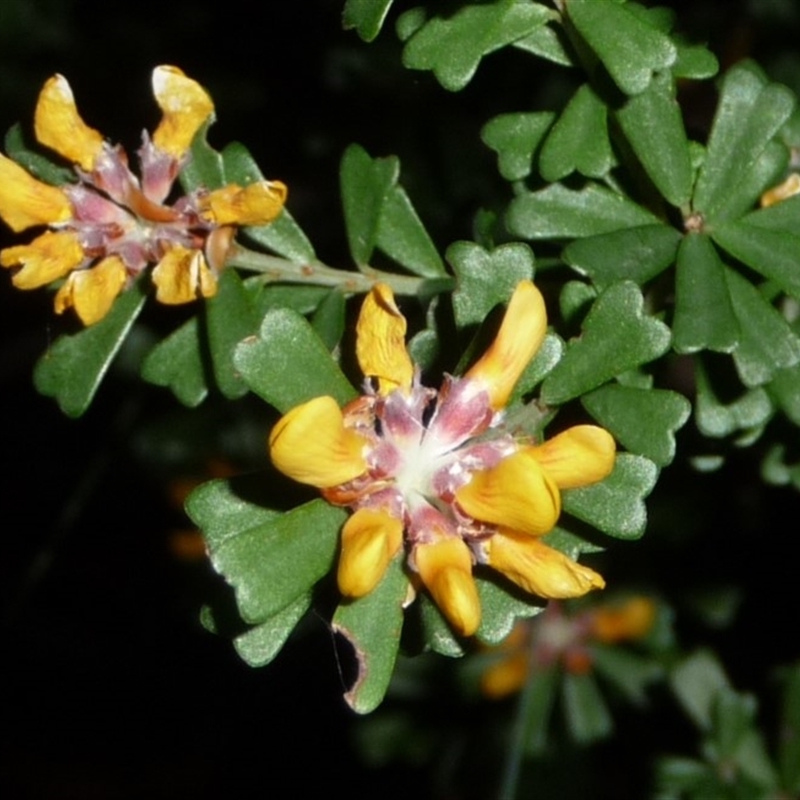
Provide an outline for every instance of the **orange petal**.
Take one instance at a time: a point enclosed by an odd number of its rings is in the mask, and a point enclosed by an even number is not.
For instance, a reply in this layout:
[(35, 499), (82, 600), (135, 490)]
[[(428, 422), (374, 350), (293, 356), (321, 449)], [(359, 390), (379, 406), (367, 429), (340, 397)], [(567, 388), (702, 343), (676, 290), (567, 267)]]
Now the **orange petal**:
[(377, 378), (380, 393), (385, 395), (398, 388), (411, 389), (414, 367), (405, 345), (406, 321), (395, 302), (392, 290), (387, 284), (377, 283), (364, 299), (357, 324), (356, 355), (364, 375)]
[(47, 231), (28, 244), (9, 247), (0, 252), (0, 263), (4, 267), (21, 266), (20, 270), (13, 275), (12, 282), (16, 287), (24, 290), (37, 288), (48, 284), (66, 275), (81, 264), (85, 257), (84, 251), (80, 245), (77, 235), (71, 232), (57, 232)]
[(282, 212), (287, 194), (287, 188), (281, 181), (259, 181), (242, 188), (234, 183), (213, 191), (201, 198), (200, 211), (205, 219), (218, 225), (264, 225), (273, 221)]
[(35, 111), (34, 126), (38, 141), (73, 163), (81, 166), (84, 170), (91, 171), (103, 146), (103, 136), (96, 130), (87, 125), (79, 115), (70, 85), (63, 76), (56, 74), (47, 81), (40, 93)]
[(800, 193), (800, 174), (793, 172), (781, 183), (764, 192), (761, 196), (759, 204), (763, 207), (769, 207)]
[(72, 207), (66, 194), (59, 188), (37, 180), (14, 161), (0, 153), (0, 215), (13, 231), (18, 232), (33, 226), (65, 222), (72, 217)]
[(176, 246), (169, 249), (152, 271), (152, 280), (156, 288), (156, 299), (164, 304), (176, 305), (195, 301), (199, 296), (208, 297), (215, 296), (217, 289), (217, 278), (208, 266), (202, 251), (180, 246)]
[(517, 382), (528, 364), (539, 349), (547, 331), (547, 318), (544, 300), (540, 292), (530, 280), (523, 280), (517, 286), (512, 296), (495, 340), (486, 352), (467, 372), (465, 377), (479, 381), (489, 393), (491, 407), (497, 410), (505, 406)]
[(162, 120), (153, 135), (153, 143), (157, 148), (178, 160), (182, 158), (189, 149), (196, 134), (205, 122), (210, 119), (214, 111), (213, 101), (200, 84), (189, 78), (179, 69), (173, 66), (159, 66), (153, 71), (152, 84), (155, 98), (163, 114)]
[(614, 466), (616, 446), (613, 437), (603, 428), (590, 425), (582, 425), (569, 428), (541, 445), (530, 448), (530, 452), (560, 489), (566, 489), (587, 486), (602, 480), (612, 472)]
[(525, 683), (530, 672), (530, 661), (527, 653), (517, 653), (494, 664), (485, 670), (481, 677), (480, 686), (482, 694), (491, 699), (501, 699), (521, 690)]
[(73, 307), (81, 320), (87, 326), (99, 321), (109, 312), (115, 300), (127, 282), (127, 273), (123, 262), (118, 256), (111, 256), (101, 261), (91, 269), (77, 270), (70, 273), (66, 281), (55, 295), (55, 312), (61, 315), (68, 307)]
[(415, 561), (421, 580), (454, 630), (462, 636), (469, 636), (475, 633), (480, 623), (481, 614), (479, 597), (472, 573), (472, 561), (469, 549), (461, 538), (449, 537), (432, 542), (417, 545), (414, 550)]
[(366, 471), (367, 465), (363, 454), (367, 443), (363, 437), (344, 427), (341, 409), (332, 397), (321, 396), (296, 407), (283, 416), (272, 429), (269, 438), (270, 456), (275, 467), (289, 477), (299, 482), (321, 488), (330, 488), (354, 479)]
[(652, 628), (656, 618), (656, 605), (650, 597), (631, 597), (624, 604), (599, 608), (594, 612), (592, 623), (592, 633), (597, 640), (606, 643), (614, 643), (626, 640), (638, 639), (647, 635)]
[(487, 543), (488, 564), (527, 591), (546, 599), (564, 599), (582, 596), (593, 589), (605, 587), (605, 582), (601, 576), (589, 568), (574, 561), (559, 551), (526, 534), (504, 529), (495, 533)]
[(338, 566), (337, 581), (341, 593), (348, 597), (361, 597), (372, 591), (381, 580), (391, 560), (402, 546), (403, 526), (401, 521), (384, 511), (362, 508), (349, 517), (343, 528), (341, 550)]
[(495, 467), (473, 473), (470, 482), (456, 491), (456, 500), (466, 513), (477, 520), (514, 529), (535, 536), (544, 535), (553, 529), (559, 517), (561, 506), (560, 493), (556, 485), (531, 452), (532, 448), (522, 448), (504, 459)]

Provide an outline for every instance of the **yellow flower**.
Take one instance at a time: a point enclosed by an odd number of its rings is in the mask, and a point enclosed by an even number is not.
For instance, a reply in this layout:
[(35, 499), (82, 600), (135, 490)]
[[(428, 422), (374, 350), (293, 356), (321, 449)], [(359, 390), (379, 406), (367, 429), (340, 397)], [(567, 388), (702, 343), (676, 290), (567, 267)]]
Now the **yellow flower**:
[(10, 159), (0, 153), (0, 217), (16, 232), (44, 225), (50, 229), (29, 242), (0, 251), (0, 265), (17, 270), (11, 280), (20, 289), (33, 289), (66, 278), (54, 299), (57, 314), (72, 307), (86, 326), (105, 317), (119, 293), (150, 264), (158, 302), (178, 305), (216, 294), (218, 272), (223, 266), (237, 226), (268, 224), (280, 214), (286, 198), (286, 187), (278, 181), (259, 181), (243, 187), (233, 184), (215, 190), (200, 189), (167, 203), (176, 179), (189, 159), (189, 149), (198, 130), (213, 119), (214, 105), (205, 89), (174, 66), (159, 66), (153, 71), (152, 90), (163, 116), (151, 139), (145, 131), (140, 152), (140, 178), (131, 173), (125, 151), (110, 144), (80, 117), (69, 82), (61, 75), (52, 76), (41, 89), (34, 115), (36, 140), (75, 166), (77, 182), (56, 187), (40, 181)]
[(377, 585), (393, 557), (404, 548), (407, 565), (458, 634), (467, 636), (479, 629), (481, 610), (472, 568), (485, 563), (527, 591), (545, 598), (577, 597), (605, 584), (598, 574), (540, 541), (556, 525), (561, 509), (560, 491), (600, 481), (612, 471), (616, 448), (610, 433), (593, 426), (576, 426), (541, 444), (518, 440), (503, 427), (504, 408), (520, 376), (542, 343), (547, 323), (543, 297), (531, 281), (522, 281), (514, 292), (496, 338), (482, 358), (460, 378), (447, 375), (440, 391), (422, 386), (405, 344), (406, 323), (387, 284), (377, 284), (364, 300), (357, 326), (356, 358), (371, 383), (365, 394), (341, 410), (332, 397), (318, 397), (291, 410), (276, 424), (268, 440), (274, 466), (293, 479), (318, 488), (330, 503), (349, 507), (353, 512), (343, 530), (338, 575), (339, 590), (347, 597), (362, 597)]

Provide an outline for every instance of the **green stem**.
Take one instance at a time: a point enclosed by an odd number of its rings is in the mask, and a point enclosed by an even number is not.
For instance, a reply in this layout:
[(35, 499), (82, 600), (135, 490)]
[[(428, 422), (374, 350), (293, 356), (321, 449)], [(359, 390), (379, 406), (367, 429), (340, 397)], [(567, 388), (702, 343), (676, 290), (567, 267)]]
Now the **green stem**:
[[(299, 263), (284, 258), (247, 249), (238, 244), (233, 244), (227, 259), (227, 265), (259, 273), (264, 282), (279, 282), (300, 283), (341, 288), (346, 293), (366, 293), (377, 283), (387, 283), (397, 295), (419, 295), (423, 284), (433, 282), (428, 278), (390, 273), (367, 266), (363, 267), (361, 273), (335, 269), (319, 261)], [(450, 278), (445, 279), (449, 289)]]

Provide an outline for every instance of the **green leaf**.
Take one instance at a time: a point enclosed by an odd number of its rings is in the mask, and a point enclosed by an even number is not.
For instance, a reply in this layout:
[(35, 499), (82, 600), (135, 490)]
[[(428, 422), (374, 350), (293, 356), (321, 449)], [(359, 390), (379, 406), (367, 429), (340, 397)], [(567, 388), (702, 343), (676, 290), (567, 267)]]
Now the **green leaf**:
[(800, 426), (800, 364), (787, 369), (778, 370), (768, 388), (770, 393), (776, 400), (785, 414), (795, 425)]
[(610, 0), (571, 0), (566, 7), (569, 18), (582, 37), (603, 63), (617, 86), (626, 94), (635, 95), (647, 88), (654, 73), (668, 68), (674, 64), (677, 58), (677, 49), (667, 35), (634, 13), (626, 6)]
[(688, 204), (692, 192), (694, 177), (687, 138), (680, 108), (676, 100), (674, 83), (670, 74), (666, 73), (653, 79), (645, 90), (629, 100), (616, 113), (616, 117), (628, 142), (653, 183), (665, 199), (674, 206), (683, 207)]
[(346, 638), (354, 649), (358, 662), (358, 675), (354, 685), (345, 693), (345, 700), (357, 713), (366, 714), (375, 709), (383, 700), (391, 678), (398, 652), (403, 622), (403, 607), (408, 591), (408, 579), (403, 570), (404, 554), (392, 560), (379, 585), (365, 596), (339, 605), (332, 621), (333, 630)]
[(643, 501), (653, 488), (658, 476), (658, 469), (652, 461), (640, 456), (622, 453), (617, 455), (613, 472), (601, 482), (584, 488), (565, 490), (562, 494), (564, 511), (597, 528), (607, 535), (622, 539), (638, 539), (643, 535), (646, 524), (646, 509)]
[(792, 93), (784, 87), (774, 84), (765, 84), (765, 79), (748, 64), (736, 66), (729, 71), (722, 82), (720, 98), (708, 143), (706, 157), (697, 180), (693, 201), (694, 209), (711, 219), (720, 205), (730, 202), (731, 196), (735, 195), (742, 175), (750, 171), (769, 143), (792, 113), (795, 103)]
[(728, 678), (716, 657), (708, 651), (701, 650), (687, 657), (673, 669), (669, 679), (672, 690), (686, 712), (698, 728), (704, 731), (710, 730), (712, 726), (712, 712), (715, 701), (720, 692), (730, 688)]
[(534, 255), (527, 245), (516, 243), (506, 244), (489, 251), (472, 242), (461, 241), (453, 244), (447, 249), (446, 258), (457, 278), (457, 287), (452, 296), (456, 325), (461, 328), (482, 323), (493, 308), (501, 303), (507, 303), (514, 289), (521, 280), (532, 278), (534, 273)]
[(117, 298), (108, 314), (100, 321), (75, 334), (61, 336), (41, 357), (36, 365), (33, 378), (36, 389), (43, 395), (55, 398), (64, 413), (72, 417), (77, 417), (84, 413), (89, 406), (104, 376), (128, 335), (146, 300), (144, 279), (140, 278), (129, 287)]
[(198, 317), (193, 317), (153, 348), (142, 363), (141, 374), (143, 380), (158, 386), (169, 388), (180, 402), (191, 408), (198, 406), (208, 394), (208, 387), (201, 349), (203, 345), (199, 330)]
[(689, 418), (691, 406), (688, 400), (677, 392), (655, 389), (642, 389), (611, 384), (581, 397), (582, 404), (597, 422), (612, 433), (617, 441), (632, 453), (646, 457), (661, 468), (672, 462), (675, 454), (675, 432), (682, 427)]
[(661, 322), (643, 314), (643, 298), (637, 285), (625, 280), (608, 288), (601, 294), (584, 322), (582, 336), (570, 345), (561, 361), (544, 381), (541, 394), (543, 401), (549, 405), (558, 405), (597, 387), (620, 374), (653, 360), (668, 350), (670, 343), (670, 330)]
[(738, 317), (742, 332), (740, 343), (733, 355), (734, 361), (741, 380), (748, 387), (758, 386), (771, 381), (781, 369), (792, 367), (800, 361), (800, 340), (781, 313), (774, 308), (749, 281), (731, 269), (726, 269), (726, 277), (735, 313)]
[(544, 610), (543, 601), (533, 596), (513, 594), (507, 590), (512, 586), (508, 583), (505, 588), (492, 580), (476, 577), (476, 584), (480, 598), (481, 614), (481, 621), (476, 635), (483, 643), (492, 645), (498, 644), (505, 639), (518, 619), (534, 617)]
[(501, 174), (506, 180), (513, 181), (525, 179), (532, 171), (534, 154), (547, 131), (555, 118), (555, 114), (551, 112), (533, 112), (531, 113), (512, 113), (502, 114), (493, 118), (483, 126), (481, 133), (482, 141), (498, 154), (498, 168)]
[(721, 352), (732, 352), (740, 342), (741, 334), (739, 322), (734, 311), (725, 275), (725, 267), (708, 237), (702, 234), (689, 234), (683, 238), (678, 252), (675, 294), (675, 311), (673, 323), (673, 342), (675, 350), (680, 353), (690, 353), (705, 349)]
[(675, 78), (681, 78), (699, 80), (708, 79), (716, 75), (719, 69), (719, 62), (712, 52), (702, 45), (691, 45), (676, 41), (673, 36), (673, 41), (678, 50), (678, 57), (672, 68), (672, 73)]
[(235, 590), (238, 607), (242, 618), (249, 623), (261, 623), (307, 594), (315, 584), (333, 568), (339, 541), (339, 531), (348, 513), (344, 509), (331, 506), (319, 498), (278, 517), (269, 519), (239, 534), (225, 539), (212, 554), (212, 562), (215, 568)]
[(4, 140), (4, 149), (7, 156), (29, 172), (35, 177), (49, 184), (58, 186), (76, 182), (77, 175), (73, 169), (56, 164), (40, 153), (30, 149), (26, 140), (20, 124), (16, 122), (8, 131)]
[(299, 596), (300, 597), (262, 623), (237, 636), (234, 640), (234, 646), (239, 656), (251, 667), (261, 667), (271, 662), (280, 651), (291, 633), (297, 625), (308, 609), (311, 603), (311, 593)]
[(436, 604), (426, 592), (417, 596), (415, 603), (418, 607), (422, 630), (423, 640), (428, 648), (432, 651), (448, 657), (460, 657), (464, 655), (463, 643), (454, 632)]
[(568, 46), (565, 42), (565, 38), (562, 28), (555, 29), (548, 24), (537, 28), (526, 36), (513, 42), (511, 46), (533, 54), (557, 64), (564, 66), (575, 66), (574, 60), (568, 51)]
[(226, 183), (224, 167), (221, 154), (210, 146), (207, 141), (208, 130), (214, 120), (213, 116), (207, 123), (203, 125), (194, 138), (189, 153), (189, 158), (181, 168), (179, 175), (180, 184), (187, 193), (200, 188), (214, 189), (222, 187)]
[(796, 794), (800, 792), (800, 666), (796, 665), (790, 669), (786, 679), (782, 707), (782, 715), (781, 734), (778, 745), (778, 761), (782, 786), (787, 792)]
[(766, 230), (791, 234), (795, 234), (800, 218), (800, 195), (793, 195), (771, 206), (759, 209), (744, 216), (740, 221), (744, 224)]
[(498, 0), (484, 5), (466, 5), (450, 18), (436, 17), (428, 21), (406, 42), (403, 54), (403, 63), (408, 69), (432, 70), (443, 87), (451, 91), (461, 90), (473, 77), (483, 56), (525, 37), (544, 25), (552, 16), (551, 10), (537, 3), (520, 3), (513, 0)]
[(595, 680), (591, 674), (574, 674), (567, 672), (563, 677), (562, 694), (567, 726), (573, 739), (583, 745), (608, 736), (613, 728), (613, 721)]
[(345, 296), (338, 288), (334, 288), (323, 299), (318, 306), (311, 321), (312, 327), (329, 350), (333, 350), (340, 340), (344, 332), (345, 323), (346, 301)]
[(561, 359), (565, 350), (565, 344), (561, 337), (548, 333), (541, 346), (516, 383), (509, 402), (511, 405), (516, 400), (521, 398), (532, 391), (552, 370)]
[(642, 706), (646, 701), (646, 688), (655, 681), (663, 677), (663, 669), (658, 661), (612, 646), (594, 645), (591, 652), (594, 667), (599, 674), (615, 686), (631, 702)]
[(260, 472), (227, 479), (220, 479), (207, 482), (194, 489), (186, 500), (186, 511), (190, 518), (202, 531), (209, 550), (213, 553), (229, 539), (282, 515), (269, 507), (270, 499), (274, 499), (274, 494), (271, 490), (274, 479), (272, 473)]
[(582, 281), (572, 280), (565, 283), (562, 288), (559, 297), (559, 309), (562, 317), (566, 323), (571, 325), (584, 317), (598, 296), (598, 292), (595, 287)]
[(607, 174), (615, 162), (607, 132), (607, 107), (588, 84), (583, 84), (573, 96), (550, 131), (541, 149), (539, 160), (539, 171), (543, 178), (550, 183), (558, 181), (575, 171), (589, 177), (601, 178)]
[(562, 255), (564, 261), (580, 272), (589, 276), (598, 288), (603, 289), (620, 280), (630, 280), (642, 286), (674, 262), (681, 236), (677, 230), (664, 224), (651, 224), (621, 229), (607, 233), (575, 240), (566, 247)]
[(524, 692), (525, 746), (525, 753), (533, 756), (544, 753), (550, 743), (551, 721), (552, 710), (556, 700), (558, 684), (561, 674), (558, 666), (554, 664), (547, 664), (531, 669)]
[(340, 370), (324, 343), (317, 335), (310, 324), (298, 313), (288, 309), (278, 309), (267, 313), (263, 319), (260, 334), (239, 343), (234, 355), (234, 364), (250, 389), (283, 413), (304, 402), (323, 395), (333, 396), (341, 406), (355, 397), (355, 390)]
[(609, 189), (591, 183), (580, 190), (571, 190), (557, 183), (539, 191), (520, 194), (511, 201), (507, 214), (507, 225), (512, 234), (531, 239), (574, 238), (592, 236), (622, 229), (655, 224), (659, 221), (647, 210), (623, 196)]
[(374, 40), (380, 32), (393, 0), (346, 0), (343, 17), (343, 28), (348, 29), (355, 28), (361, 39), (367, 42)]

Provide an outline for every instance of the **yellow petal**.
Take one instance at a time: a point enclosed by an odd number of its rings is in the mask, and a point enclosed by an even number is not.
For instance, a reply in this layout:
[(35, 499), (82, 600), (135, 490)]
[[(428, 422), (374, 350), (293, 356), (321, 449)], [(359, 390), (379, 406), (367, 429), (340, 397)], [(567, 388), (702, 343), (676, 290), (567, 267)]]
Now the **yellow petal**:
[(597, 640), (606, 643), (614, 643), (626, 640), (638, 639), (647, 635), (652, 628), (656, 618), (656, 606), (651, 598), (639, 596), (631, 598), (622, 604), (597, 609), (594, 613), (592, 621), (592, 633)]
[(522, 689), (530, 672), (530, 662), (527, 653), (520, 652), (502, 660), (486, 669), (482, 675), (480, 683), (481, 693), (490, 699), (501, 699), (517, 692)]
[(38, 141), (73, 163), (88, 171), (93, 169), (96, 159), (102, 150), (103, 136), (96, 130), (87, 125), (79, 115), (71, 88), (64, 77), (57, 74), (50, 78), (45, 84), (39, 95), (34, 118), (35, 133)]
[(589, 568), (574, 561), (559, 551), (546, 545), (538, 539), (516, 531), (502, 530), (492, 536), (487, 545), (489, 565), (530, 593), (549, 599), (564, 599), (582, 596), (593, 589), (603, 588), (606, 584), (601, 576)]
[(402, 545), (403, 526), (401, 521), (384, 511), (362, 508), (349, 517), (343, 528), (341, 550), (338, 566), (337, 581), (341, 593), (348, 597), (361, 597), (372, 591), (381, 580), (391, 560)]
[(200, 296), (209, 297), (216, 295), (217, 285), (217, 278), (208, 266), (202, 251), (180, 246), (171, 247), (154, 268), (152, 274), (152, 280), (156, 288), (156, 299), (164, 304), (175, 305), (191, 302)]
[(477, 471), (472, 476), (471, 481), (456, 492), (456, 500), (465, 512), (476, 520), (512, 528), (535, 536), (544, 535), (553, 529), (559, 517), (561, 505), (560, 494), (556, 484), (542, 468), (531, 452), (531, 448), (522, 448), (506, 458), (493, 468)]
[(604, 428), (588, 425), (581, 425), (569, 428), (541, 445), (529, 449), (531, 453), (560, 489), (583, 487), (601, 481), (611, 473), (614, 467), (616, 446), (613, 438)]
[(282, 211), (287, 195), (287, 188), (281, 181), (259, 181), (242, 188), (235, 183), (213, 191), (201, 198), (200, 209), (202, 216), (210, 222), (220, 225), (265, 225), (274, 220)]
[(449, 537), (429, 543), (417, 545), (414, 552), (416, 566), (423, 583), (454, 630), (462, 636), (469, 636), (475, 633), (480, 623), (481, 614), (479, 597), (472, 573), (472, 561), (469, 549), (461, 538)]
[(414, 367), (405, 345), (406, 321), (396, 304), (391, 287), (379, 282), (364, 299), (357, 324), (356, 352), (358, 361), (364, 375), (377, 378), (380, 393), (385, 395), (397, 388), (410, 389), (413, 377)]
[(213, 101), (200, 84), (189, 78), (179, 69), (173, 66), (159, 66), (153, 71), (152, 82), (155, 98), (163, 114), (162, 120), (153, 135), (153, 143), (159, 149), (177, 159), (181, 159), (188, 150), (198, 130), (212, 115), (214, 111)]
[(467, 372), (465, 377), (479, 381), (489, 393), (491, 407), (497, 410), (505, 406), (520, 376), (542, 344), (547, 328), (547, 319), (544, 298), (531, 281), (523, 280), (517, 286), (510, 301), (496, 338), (483, 356)]
[(763, 207), (769, 207), (789, 198), (790, 197), (800, 193), (800, 174), (796, 173), (791, 173), (782, 183), (768, 190), (761, 195), (760, 204)]
[(345, 428), (341, 410), (332, 396), (321, 396), (292, 409), (277, 422), (269, 435), (269, 446), (271, 459), (276, 468), (294, 480), (320, 488), (330, 488), (354, 479), (366, 471), (367, 466), (363, 453), (367, 443), (363, 437)]
[(79, 243), (77, 235), (71, 232), (57, 232), (47, 231), (28, 244), (9, 247), (0, 252), (0, 263), (4, 267), (22, 267), (11, 279), (16, 287), (24, 290), (37, 288), (63, 277), (81, 264), (85, 256)]
[(88, 326), (102, 319), (112, 307), (114, 301), (127, 282), (127, 273), (123, 262), (118, 256), (110, 256), (89, 269), (72, 271), (63, 286), (56, 292), (55, 303), (55, 311), (60, 314), (72, 306), (83, 323)]
[(15, 162), (0, 153), (0, 215), (13, 231), (19, 232), (29, 227), (64, 222), (72, 218), (72, 209), (69, 199), (61, 189), (37, 180)]

